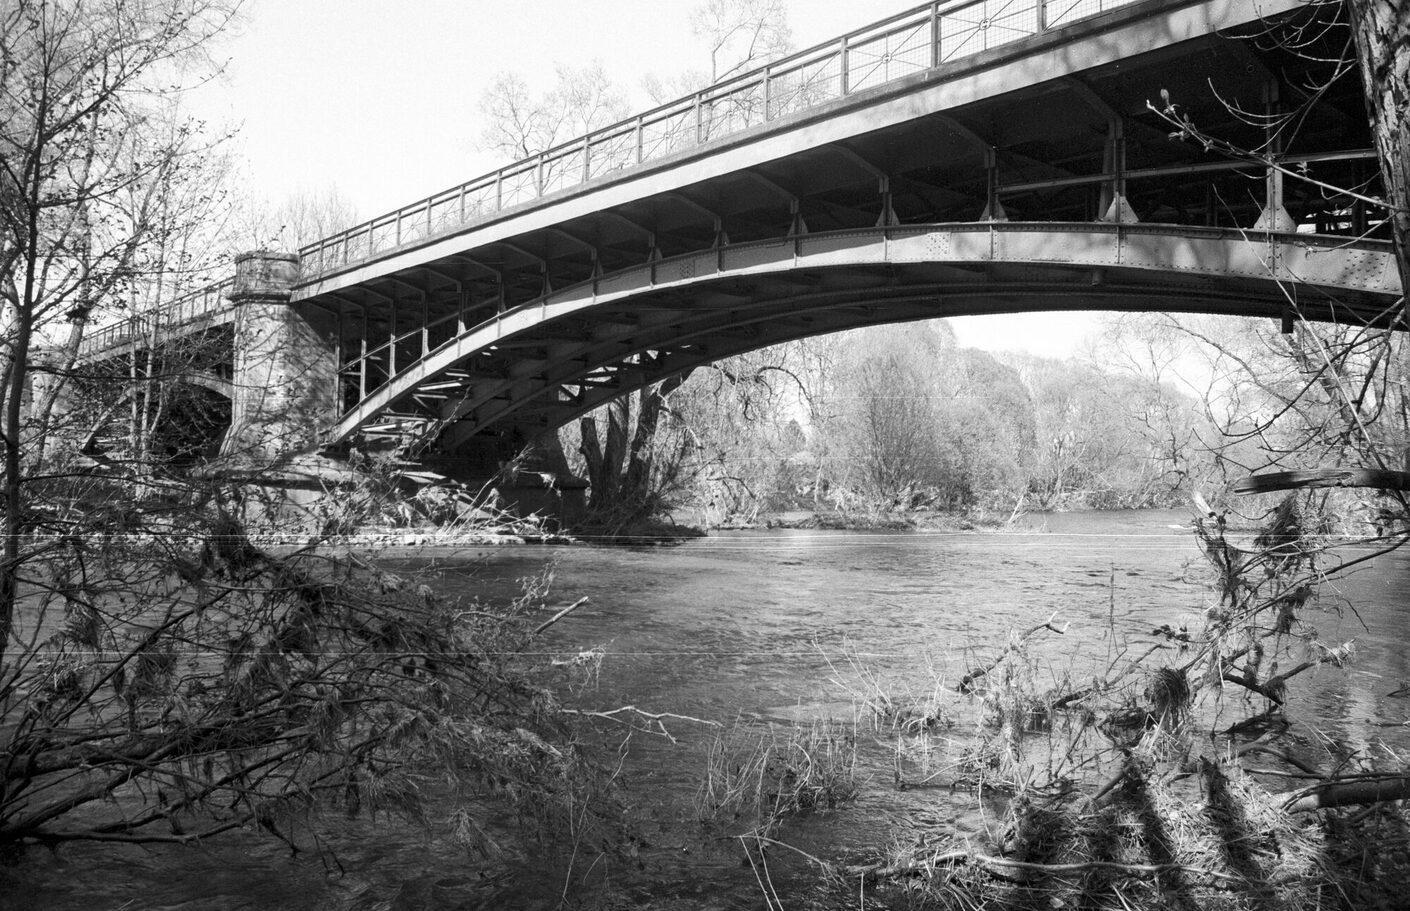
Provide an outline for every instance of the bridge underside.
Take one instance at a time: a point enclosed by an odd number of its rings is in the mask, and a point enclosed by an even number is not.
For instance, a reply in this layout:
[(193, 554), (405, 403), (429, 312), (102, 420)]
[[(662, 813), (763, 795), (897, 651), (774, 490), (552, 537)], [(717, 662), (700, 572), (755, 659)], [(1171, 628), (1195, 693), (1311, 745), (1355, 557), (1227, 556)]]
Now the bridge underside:
[(117, 459), (138, 456), (132, 448), (140, 438), (147, 451), (139, 456), (178, 466), (213, 458), (231, 424), (231, 404), (236, 395), (230, 361), (232, 343), (230, 326), (198, 324), (184, 334), (150, 349), (133, 340), (107, 348), (101, 356), (82, 358), (70, 372), (55, 409), (63, 414), (63, 431), (71, 435), (78, 451), (90, 454), (102, 453)]
[(439, 453), (451, 453), (488, 428), (512, 424), (524, 438), (558, 426), (618, 396), (685, 370), (766, 345), (868, 325), (955, 315), (1079, 309), (1158, 310), (1325, 320), (1387, 326), (1399, 319), (1394, 260), (1384, 244), (1328, 238), (1141, 226), (997, 223), (884, 228), (827, 233), (747, 244), (661, 261), (552, 293), (470, 329), (415, 360), (351, 409), (334, 431), (334, 444), (368, 431), (409, 435)]
[[(311, 263), (293, 304), (336, 338), (342, 414), (325, 443), (344, 446), (360, 435), (410, 435), (424, 450), (453, 454), (479, 434), (511, 430), (525, 440), (623, 393), (697, 365), (777, 342), (877, 323), (964, 314), (1073, 309), (1167, 310), (1390, 323), (1399, 289), (1383, 223), (1361, 201), (1326, 186), (1354, 187), (1375, 196), (1379, 180), (1360, 87), (1351, 73), (1333, 81), (1291, 129), (1274, 136), (1249, 115), (1287, 110), (1329, 75), (1346, 35), (1334, 29), (1300, 31), (1304, 54), (1269, 40), (1244, 0), (1136, 4), (1056, 34), (1032, 37), (582, 185), (344, 268)], [(1203, 130), (1236, 146), (1275, 153), (1288, 175), (1178, 139), (1158, 112), (1166, 97)]]

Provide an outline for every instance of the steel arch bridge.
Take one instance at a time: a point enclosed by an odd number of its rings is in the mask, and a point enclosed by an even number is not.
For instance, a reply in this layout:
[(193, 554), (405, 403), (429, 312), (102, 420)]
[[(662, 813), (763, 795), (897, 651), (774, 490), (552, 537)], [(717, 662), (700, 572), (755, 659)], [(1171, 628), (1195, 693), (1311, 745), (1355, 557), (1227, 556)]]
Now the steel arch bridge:
[[(532, 438), (614, 397), (706, 362), (778, 342), (870, 324), (963, 314), (1086, 309), (1167, 310), (1331, 320), (1405, 329), (1399, 277), (1387, 225), (1374, 204), (1380, 178), (1361, 87), (1352, 72), (1329, 78), (1343, 42), (1334, 7), (1297, 0), (936, 0), (543, 152), (313, 243), (292, 256), (253, 253), (238, 260), (234, 281), (175, 304), (172, 332), (223, 332), (231, 339), (232, 421), (224, 452), (336, 451), (378, 436), (442, 457)], [(87, 341), (89, 360), (132, 348), (137, 337), (117, 324)], [(1227, 141), (1227, 147), (1191, 140), (1197, 132)]]

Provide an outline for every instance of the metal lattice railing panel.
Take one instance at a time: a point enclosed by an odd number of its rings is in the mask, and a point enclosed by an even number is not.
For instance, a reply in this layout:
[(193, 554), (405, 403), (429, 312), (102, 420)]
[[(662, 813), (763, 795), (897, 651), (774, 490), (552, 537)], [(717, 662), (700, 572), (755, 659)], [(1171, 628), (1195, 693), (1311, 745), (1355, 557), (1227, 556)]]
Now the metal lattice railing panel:
[(427, 224), (431, 233), (438, 234), (465, 221), (465, 215), (462, 210), (463, 195), (458, 192), (452, 192), (432, 199), (428, 207)]
[(695, 135), (696, 115), (693, 105), (682, 109), (671, 110), (661, 115), (643, 121), (641, 128), (642, 160), (646, 161), (666, 156), (696, 143)]
[(635, 127), (594, 138), (588, 148), (588, 179), (594, 179), (630, 166), (636, 162), (637, 146), (637, 132)]
[(400, 246), (420, 240), (428, 235), (426, 220), (424, 209), (404, 211), (398, 219), (395, 234), (395, 246)]
[(836, 53), (776, 72), (769, 79), (769, 118), (773, 119), (800, 111), (841, 96), (842, 92), (842, 56), (839, 48)]
[(880, 85), (924, 71), (932, 66), (932, 37), (930, 20), (925, 20), (874, 38), (870, 38), (848, 45), (848, 91), (857, 91)]
[(540, 195), (537, 184), (538, 167), (532, 163), (518, 171), (502, 174), (497, 210), (502, 210), (535, 199)]
[(393, 249), (400, 245), (400, 240), (398, 232), (398, 218), (394, 216), (371, 223), (368, 233), (369, 237), (368, 246), (369, 255), (373, 255)]
[(542, 181), (539, 195), (543, 195), (578, 185), (583, 181), (585, 165), (584, 149), (580, 147), (560, 154), (545, 156), (542, 162)]
[(467, 219), (475, 219), (495, 212), (497, 208), (496, 195), (496, 181), (490, 180), (471, 187), (467, 187), (464, 206)]
[(736, 133), (765, 120), (764, 84), (760, 81), (722, 93), (702, 97), (701, 108), (700, 142), (708, 141)]
[(1034, 0), (984, 0), (950, 12), (942, 12), (939, 17), (938, 61), (945, 62), (977, 54), (1005, 44), (1038, 34), (1040, 30), (1040, 4)]

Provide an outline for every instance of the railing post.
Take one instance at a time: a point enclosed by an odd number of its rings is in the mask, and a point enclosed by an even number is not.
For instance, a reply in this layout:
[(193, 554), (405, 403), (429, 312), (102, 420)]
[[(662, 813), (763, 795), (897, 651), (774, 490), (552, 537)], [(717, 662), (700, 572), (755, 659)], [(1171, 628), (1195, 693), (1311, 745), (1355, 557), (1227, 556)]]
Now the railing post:
[(762, 81), (762, 93), (764, 108), (764, 121), (768, 123), (772, 118), (771, 91), (771, 69), (767, 64), (764, 69)]
[(1036, 31), (1040, 34), (1048, 30), (1047, 13), (1048, 0), (1037, 0), (1036, 5)]
[(591, 176), (590, 167), (590, 154), (591, 144), (589, 135), (584, 137), (583, 146), (583, 164), (582, 183), (587, 183)]
[(849, 40), (847, 36), (843, 36), (840, 43), (839, 59), (840, 65), (840, 96), (845, 96), (849, 94)]
[(930, 17), (931, 57), (931, 68), (938, 67), (941, 62), (941, 37), (940, 4), (938, 0), (931, 4)]
[(363, 315), (363, 332), (360, 345), (359, 370), (359, 401), (364, 400), (367, 396), (368, 339), (366, 334), (367, 326), (366, 310), (364, 306)]
[(643, 115), (639, 114), (636, 119), (635, 130), (636, 162), (638, 164), (643, 163), (644, 157)]
[(397, 332), (397, 301), (394, 297), (390, 305), (388, 347), (388, 382), (396, 376)]
[(334, 362), (336, 369), (332, 371), (330, 394), (335, 405), (340, 411), (342, 406), (343, 367), (346, 354), (343, 304), (339, 302), (335, 320), (335, 343)]
[(495, 183), (495, 212), (502, 211), (503, 207), (503, 167), (496, 172)]
[(703, 122), (702, 118), (703, 96), (703, 92), (696, 92), (694, 96), (695, 143), (696, 145), (703, 143)]
[(546, 153), (540, 152), (535, 165), (535, 177), (536, 197), (540, 198), (544, 195), (545, 179), (545, 165)]
[[(1281, 101), (1277, 82), (1270, 82), (1264, 86), (1264, 100), (1266, 116), (1265, 129), (1265, 146), (1270, 156), (1270, 164), (1265, 170), (1265, 194), (1264, 207), (1253, 229), (1271, 232), (1295, 232), (1298, 225), (1284, 206), (1284, 176), (1282, 171), (1274, 165), (1281, 161), (1284, 151), (1284, 136), (1275, 126), (1280, 121)], [(1278, 247), (1270, 241), (1270, 258), (1275, 274), (1278, 266)]]

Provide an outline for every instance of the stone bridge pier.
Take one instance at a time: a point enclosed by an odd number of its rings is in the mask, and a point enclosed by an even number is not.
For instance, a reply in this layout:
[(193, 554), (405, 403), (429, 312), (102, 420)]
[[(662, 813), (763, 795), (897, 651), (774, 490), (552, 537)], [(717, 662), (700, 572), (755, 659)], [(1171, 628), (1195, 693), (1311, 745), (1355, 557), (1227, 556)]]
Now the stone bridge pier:
[(235, 308), (233, 350), (231, 425), (221, 448), (221, 455), (235, 465), (269, 465), (315, 449), (323, 431), (337, 419), (337, 335), (335, 321), (314, 308), (291, 306), (291, 290), (298, 276), (297, 255), (258, 250), (236, 257), (234, 282), (228, 296)]

